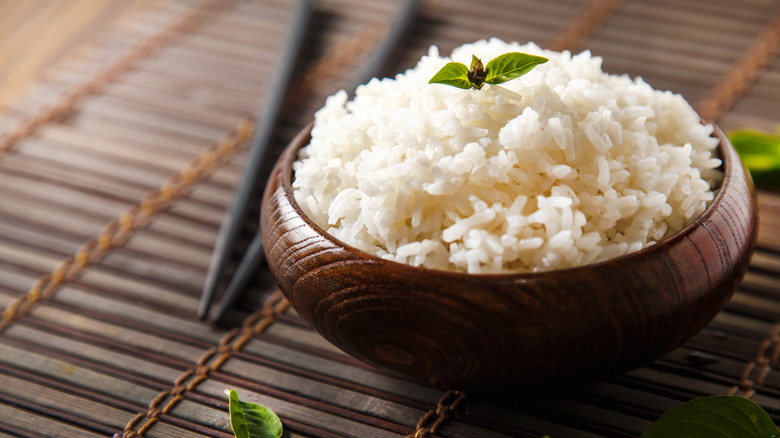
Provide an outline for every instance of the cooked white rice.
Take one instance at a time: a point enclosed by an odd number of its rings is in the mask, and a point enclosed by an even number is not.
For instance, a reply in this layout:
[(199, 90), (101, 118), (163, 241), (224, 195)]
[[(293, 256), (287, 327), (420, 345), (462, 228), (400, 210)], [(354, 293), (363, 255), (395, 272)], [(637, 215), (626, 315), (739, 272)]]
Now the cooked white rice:
[[(483, 273), (544, 271), (601, 261), (642, 249), (676, 232), (703, 212), (714, 195), (709, 185), (720, 178), (720, 160), (712, 156), (719, 142), (680, 95), (654, 90), (642, 80), (602, 73), (601, 59), (586, 52), (576, 55), (543, 50), (533, 44), (521, 45), (492, 39), (458, 47), (449, 58), (439, 56), (436, 46), (412, 69), (391, 79), (373, 80), (359, 88), (351, 102), (343, 91), (331, 96), (316, 115), (311, 143), (300, 151), (293, 184), (296, 200), (312, 220), (340, 241), (386, 259), (429, 268)], [(453, 60), (469, 65), (472, 53), (486, 62), (503, 53), (518, 51), (546, 57), (550, 59), (524, 76), (501, 85), (486, 85), (480, 90), (464, 90), (445, 85), (426, 83), (444, 64)]]

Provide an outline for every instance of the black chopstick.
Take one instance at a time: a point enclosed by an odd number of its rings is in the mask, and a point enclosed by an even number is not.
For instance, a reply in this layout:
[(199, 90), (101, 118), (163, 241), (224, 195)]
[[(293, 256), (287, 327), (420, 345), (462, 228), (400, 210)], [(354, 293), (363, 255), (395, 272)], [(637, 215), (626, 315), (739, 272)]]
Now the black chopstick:
[(258, 122), (246, 162), (244, 173), (230, 211), (223, 219), (206, 278), (198, 311), (198, 318), (205, 320), (224, 276), (225, 267), (233, 252), (246, 217), (251, 200), (258, 197), (256, 188), (263, 165), (263, 159), (287, 90), (304, 38), (313, 9), (313, 0), (298, 0), (292, 23), (280, 61), (276, 64), (269, 86), (270, 97), (263, 101), (261, 118)]
[[(353, 84), (348, 91), (352, 97), (358, 85), (368, 82), (371, 78), (379, 76), (386, 70), (390, 57), (398, 44), (410, 26), (415, 13), (419, 5), (419, 0), (407, 0), (397, 15), (388, 35), (378, 48), (373, 51), (369, 59), (363, 64), (363, 68), (355, 76)], [(218, 322), (228, 311), (264, 259), (264, 254), (260, 232), (258, 231), (254, 237), (244, 257), (239, 264), (227, 288), (214, 318)]]

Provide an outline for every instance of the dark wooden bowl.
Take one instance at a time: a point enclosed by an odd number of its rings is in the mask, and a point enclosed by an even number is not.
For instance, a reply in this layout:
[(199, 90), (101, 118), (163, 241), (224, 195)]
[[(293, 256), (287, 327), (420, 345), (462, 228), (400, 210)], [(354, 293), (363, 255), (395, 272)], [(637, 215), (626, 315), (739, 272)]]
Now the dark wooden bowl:
[(617, 374), (647, 364), (683, 343), (710, 322), (730, 297), (747, 269), (757, 230), (756, 193), (735, 151), (721, 131), (717, 130), (725, 174), (722, 187), (707, 211), (676, 235), (641, 251), (604, 262), (575, 268), (532, 274), (476, 275), (418, 268), (381, 259), (339, 242), (308, 219), (295, 202), (291, 189), (291, 167), (299, 149), (310, 141), (309, 128), (294, 139), (275, 166), (264, 196), (261, 219), (262, 237), (271, 271), (293, 308), (332, 344), (366, 363), (444, 388), (493, 392), (585, 381)]

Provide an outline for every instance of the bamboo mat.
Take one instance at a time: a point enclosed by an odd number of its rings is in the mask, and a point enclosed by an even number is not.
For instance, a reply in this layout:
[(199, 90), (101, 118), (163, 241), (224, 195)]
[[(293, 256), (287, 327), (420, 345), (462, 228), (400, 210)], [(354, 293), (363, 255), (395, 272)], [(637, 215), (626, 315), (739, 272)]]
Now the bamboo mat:
[[(5, 310), (0, 321), (0, 436), (45, 437), (230, 437), (225, 388), (237, 388), (242, 399), (265, 404), (281, 416), (290, 437), (539, 437), (634, 437), (666, 411), (696, 396), (733, 393), (753, 397), (780, 423), (780, 374), (774, 370), (780, 351), (780, 194), (762, 191), (759, 197), (761, 220), (758, 248), (744, 282), (724, 311), (696, 337), (661, 360), (620, 377), (583, 386), (495, 398), (429, 388), (379, 372), (344, 355), (311, 331), (289, 308), (263, 271), (222, 327), (195, 319), (201, 288), (222, 217), (241, 174), (244, 151), (254, 115), (269, 91), (263, 88), (281, 49), (292, 11), (287, 1), (171, 1), (129, 14), (49, 68), (24, 97), (15, 99), (0, 112), (0, 307)], [(457, 45), (490, 36), (537, 43), (547, 48), (589, 50), (603, 57), (606, 71), (643, 76), (651, 85), (679, 92), (726, 129), (753, 127), (772, 131), (780, 120), (780, 3), (776, 0), (565, 0), (554, 2), (528, 0), (432, 0), (425, 3), (395, 60), (395, 72), (409, 67), (435, 42), (445, 54)], [(381, 1), (319, 0), (296, 91), (289, 101), (274, 138), (279, 149), (308, 121), (327, 96), (349, 82), (347, 73), (357, 66), (399, 5)]]

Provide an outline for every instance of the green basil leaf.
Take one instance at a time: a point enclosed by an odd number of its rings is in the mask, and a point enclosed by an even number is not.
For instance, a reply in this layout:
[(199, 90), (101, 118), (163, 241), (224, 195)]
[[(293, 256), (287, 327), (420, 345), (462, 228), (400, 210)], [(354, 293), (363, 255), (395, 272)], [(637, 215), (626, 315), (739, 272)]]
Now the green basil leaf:
[(645, 430), (640, 438), (767, 438), (779, 436), (780, 432), (766, 412), (754, 402), (746, 398), (738, 396), (709, 396), (695, 399), (666, 413), (655, 423)]
[(728, 137), (740, 156), (743, 163), (748, 169), (757, 185), (780, 188), (780, 134), (774, 135), (758, 131), (744, 129), (729, 132)]
[(487, 67), (487, 75), (485, 82), (489, 84), (500, 84), (516, 78), (525, 74), (538, 65), (547, 62), (547, 58), (516, 52), (512, 52), (497, 57), (488, 62)]
[(283, 431), (283, 426), (279, 418), (269, 409), (261, 405), (239, 401), (237, 392), (231, 388), (230, 392), (226, 391), (229, 397), (229, 410), (231, 427), (236, 438), (281, 438)]
[(430, 79), (429, 84), (437, 83), (449, 85), (464, 89), (469, 89), (472, 85), (468, 78), (468, 67), (461, 63), (451, 62), (446, 65)]

